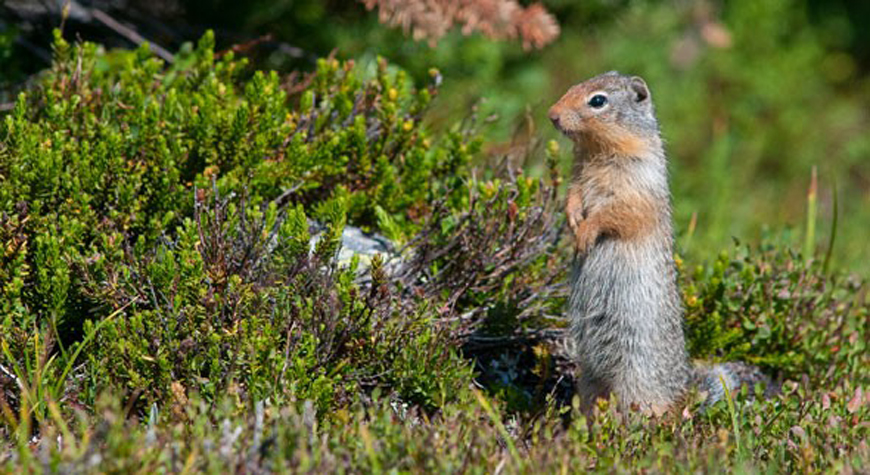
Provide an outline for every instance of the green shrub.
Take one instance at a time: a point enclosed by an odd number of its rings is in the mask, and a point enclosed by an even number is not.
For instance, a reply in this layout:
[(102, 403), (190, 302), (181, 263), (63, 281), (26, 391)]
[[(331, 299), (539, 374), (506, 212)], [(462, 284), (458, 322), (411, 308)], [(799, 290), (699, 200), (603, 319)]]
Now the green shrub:
[(290, 99), (277, 74), (251, 73), (231, 53), (215, 60), (212, 35), (207, 35), (179, 68), (163, 72), (163, 64), (144, 47), (135, 52), (104, 54), (93, 44), (72, 47), (57, 36), (55, 65), (41, 88), (21, 96), (13, 112), (6, 117), (0, 135), (3, 140), (0, 189), (0, 211), (12, 214), (19, 203), (27, 203), (32, 234), (43, 236), (31, 244), (38, 270), (33, 291), (23, 296), (34, 309), (57, 312), (60, 319), (71, 310), (72, 289), (63, 260), (73, 261), (92, 258), (92, 246), (107, 234), (118, 232), (133, 242), (143, 235), (149, 243), (192, 213), (192, 187), (207, 188), (216, 177), (218, 189), (226, 191), (248, 188), (255, 203), (273, 200), (301, 203), (316, 218), (324, 200), (343, 199), (351, 222), (370, 230), (378, 225), (377, 209), (384, 209), (404, 232), (410, 233), (430, 201), (457, 183), (476, 145), (453, 133), (436, 144), (421, 124), (421, 115), (436, 89), (412, 90), (402, 72), (391, 72), (383, 61), (369, 79), (351, 63), (322, 60), (315, 75)]
[(856, 276), (842, 275), (829, 276), (824, 273), (822, 263), (814, 260), (807, 261), (785, 247), (766, 244), (756, 250), (746, 246), (737, 247), (733, 256), (724, 250), (710, 266), (698, 266), (691, 275), (684, 271), (684, 287), (689, 350), (693, 356), (705, 359), (730, 361), (741, 360), (753, 363), (780, 377), (794, 378), (806, 373), (813, 381), (820, 382), (834, 373), (844, 375), (855, 381), (867, 380), (868, 376), (862, 370), (868, 363), (867, 350), (869, 309), (861, 294), (862, 283)]
[[(312, 399), (321, 414), (355, 399), (362, 390), (383, 386), (430, 410), (461, 396), (471, 376), (469, 362), (457, 355), (455, 334), (440, 293), (428, 290), (426, 278), (415, 271), (393, 281), (379, 260), (372, 262), (370, 285), (356, 283), (357, 265), (339, 266), (334, 257), (346, 222), (370, 230), (382, 229), (401, 243), (426, 228), (433, 243), (457, 239), (464, 231), (450, 224), (469, 205), (468, 198), (479, 193), (500, 204), (486, 211), (485, 247), (476, 251), (481, 257), (498, 253), (502, 223), (552, 222), (552, 194), (544, 211), (536, 181), (525, 179), (485, 182), (469, 179), (468, 163), (481, 144), (466, 125), (434, 137), (422, 123), (426, 106), (437, 91), (438, 71), (432, 71), (432, 85), (416, 91), (404, 76), (381, 60), (371, 72), (332, 60), (319, 61), (317, 71), (295, 83), (282, 83), (276, 73), (251, 72), (230, 54), (215, 58), (211, 33), (182, 57), (168, 70), (143, 47), (134, 52), (105, 52), (93, 44), (69, 45), (57, 35), (54, 66), (39, 88), (22, 95), (2, 125), (0, 200), (6, 253), (0, 283), (9, 290), (2, 297), (5, 364), (22, 374), (33, 370), (22, 362), (32, 351), (33, 335), (48, 335), (45, 354), (61, 359), (40, 378), (61, 391), (53, 395), (93, 404), (101, 387), (124, 393), (139, 411), (152, 403), (167, 404), (193, 393), (211, 401), (230, 392), (243, 404), (268, 398), (275, 401)], [(491, 275), (476, 275), (438, 288), (455, 297), (484, 290), (475, 281), (495, 282), (540, 260), (527, 250), (526, 257)], [(309, 254), (309, 217), (327, 225), (313, 252)], [(444, 376), (433, 380), (420, 370), (438, 368)], [(517, 232), (505, 240), (526, 246)], [(426, 253), (419, 243), (406, 256)], [(423, 259), (424, 268), (439, 263)]]
[[(92, 299), (124, 310), (124, 317), (110, 321), (98, 332), (89, 355), (86, 390), (93, 398), (99, 388), (111, 388), (137, 395), (145, 403), (167, 403), (190, 390), (211, 401), (224, 394), (234, 394), (240, 403), (267, 399), (277, 402), (310, 399), (321, 414), (342, 401), (353, 401), (366, 385), (394, 387), (402, 397), (429, 407), (441, 406), (460, 392), (456, 384), (468, 377), (467, 363), (459, 359), (446, 338), (436, 338), (428, 314), (409, 305), (398, 308), (380, 258), (372, 260), (370, 289), (355, 284), (356, 263), (339, 268), (334, 256), (345, 217), (343, 208), (336, 206), (326, 220), (327, 230), (310, 255), (308, 224), (302, 205), (279, 212), (274, 204), (261, 211), (247, 203), (212, 196), (196, 206), (194, 216), (179, 227), (176, 238), (160, 244), (154, 251), (143, 249), (144, 239), (129, 251), (130, 259), (118, 266), (102, 260), (88, 268), (86, 291)], [(423, 367), (437, 367), (446, 373), (436, 384), (427, 384), (419, 378)], [(95, 332), (94, 323), (85, 324), (85, 334)]]

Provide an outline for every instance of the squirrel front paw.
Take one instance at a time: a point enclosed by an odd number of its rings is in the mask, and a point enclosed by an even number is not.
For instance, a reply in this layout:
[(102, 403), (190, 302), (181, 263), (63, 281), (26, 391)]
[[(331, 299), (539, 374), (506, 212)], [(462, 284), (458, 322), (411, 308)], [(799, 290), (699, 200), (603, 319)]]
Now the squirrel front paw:
[(592, 225), (593, 224), (587, 219), (579, 222), (575, 228), (574, 226), (575, 248), (579, 254), (584, 255), (591, 249), (598, 237), (598, 229)]
[(570, 229), (575, 235), (579, 232), (580, 226), (584, 218), (583, 217), (582, 210), (568, 210), (567, 216), (568, 224)]

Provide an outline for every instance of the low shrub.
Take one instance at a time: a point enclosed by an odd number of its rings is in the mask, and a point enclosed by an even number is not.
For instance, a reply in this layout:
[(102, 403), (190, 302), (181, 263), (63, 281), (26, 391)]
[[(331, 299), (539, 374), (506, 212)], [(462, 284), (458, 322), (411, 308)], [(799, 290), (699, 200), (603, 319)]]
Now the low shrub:
[[(525, 176), (471, 176), (469, 162), (479, 148), (472, 119), (438, 135), (424, 126), (423, 115), (441, 77), (433, 70), (430, 85), (414, 90), (403, 74), (379, 60), (371, 69), (324, 59), (312, 75), (283, 80), (273, 73), (251, 72), (230, 53), (216, 58), (210, 33), (168, 69), (144, 47), (134, 52), (106, 52), (92, 44), (70, 45), (57, 35), (55, 64), (39, 88), (22, 95), (2, 126), (0, 209), (3, 214), (4, 265), (0, 277), (3, 288), (3, 367), (34, 386), (31, 397), (50, 386), (52, 397), (91, 407), (103, 389), (123, 395), (138, 415), (153, 404), (172, 405), (195, 394), (208, 402), (230, 393), (241, 407), (266, 399), (276, 402), (310, 399), (324, 415), (379, 386), (430, 411), (462, 396), (471, 380), (471, 363), (459, 356), (458, 343), (469, 328), (455, 318), (472, 308), (510, 303), (519, 313), (535, 300), (535, 275), (552, 271), (541, 251), (556, 244), (555, 187)], [(398, 247), (405, 242), (398, 273), (381, 258), (371, 262), (367, 281), (358, 280), (358, 262), (339, 263), (336, 254), (346, 224), (389, 235)], [(449, 242), (463, 243), (463, 265), (453, 269), (455, 255), (430, 251)], [(310, 231), (325, 225), (314, 246)]]
[(854, 381), (869, 381), (865, 369), (870, 362), (867, 355), (869, 308), (865, 301), (866, 285), (855, 276), (825, 273), (821, 261), (804, 258), (786, 247), (764, 244), (758, 248), (737, 245), (732, 253), (723, 251), (711, 265), (696, 267), (692, 273), (684, 271), (684, 291), (689, 348), (694, 357), (715, 360), (741, 360), (753, 363), (781, 378), (796, 378), (806, 375), (819, 384), (837, 373)]

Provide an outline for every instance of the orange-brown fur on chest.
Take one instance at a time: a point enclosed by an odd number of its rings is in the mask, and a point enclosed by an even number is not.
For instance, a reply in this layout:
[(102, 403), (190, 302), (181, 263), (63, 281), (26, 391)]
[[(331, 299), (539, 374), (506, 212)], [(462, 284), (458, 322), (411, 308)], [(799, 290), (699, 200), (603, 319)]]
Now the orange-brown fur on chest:
[(596, 145), (625, 145), (625, 149), (610, 146), (605, 149), (582, 148), (576, 157), (572, 179), (568, 192), (566, 208), (569, 223), (574, 235), (575, 247), (579, 253), (586, 253), (601, 235), (622, 240), (632, 240), (642, 238), (652, 233), (659, 221), (663, 204), (657, 202), (656, 198), (635, 188), (627, 170), (607, 161), (644, 160), (651, 153), (648, 145), (638, 138), (625, 134), (617, 141), (597, 142)]

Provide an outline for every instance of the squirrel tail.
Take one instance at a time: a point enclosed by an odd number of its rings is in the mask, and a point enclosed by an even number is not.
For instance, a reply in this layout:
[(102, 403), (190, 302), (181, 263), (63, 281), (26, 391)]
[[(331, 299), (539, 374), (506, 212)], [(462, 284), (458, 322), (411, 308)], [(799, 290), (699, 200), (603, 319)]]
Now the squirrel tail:
[(734, 395), (745, 385), (751, 389), (757, 384), (764, 386), (764, 399), (775, 396), (781, 389), (779, 385), (761, 371), (758, 367), (742, 362), (728, 362), (711, 365), (698, 364), (694, 369), (694, 382), (699, 391), (707, 394), (704, 406), (708, 406), (726, 398), (726, 387), (728, 394)]

